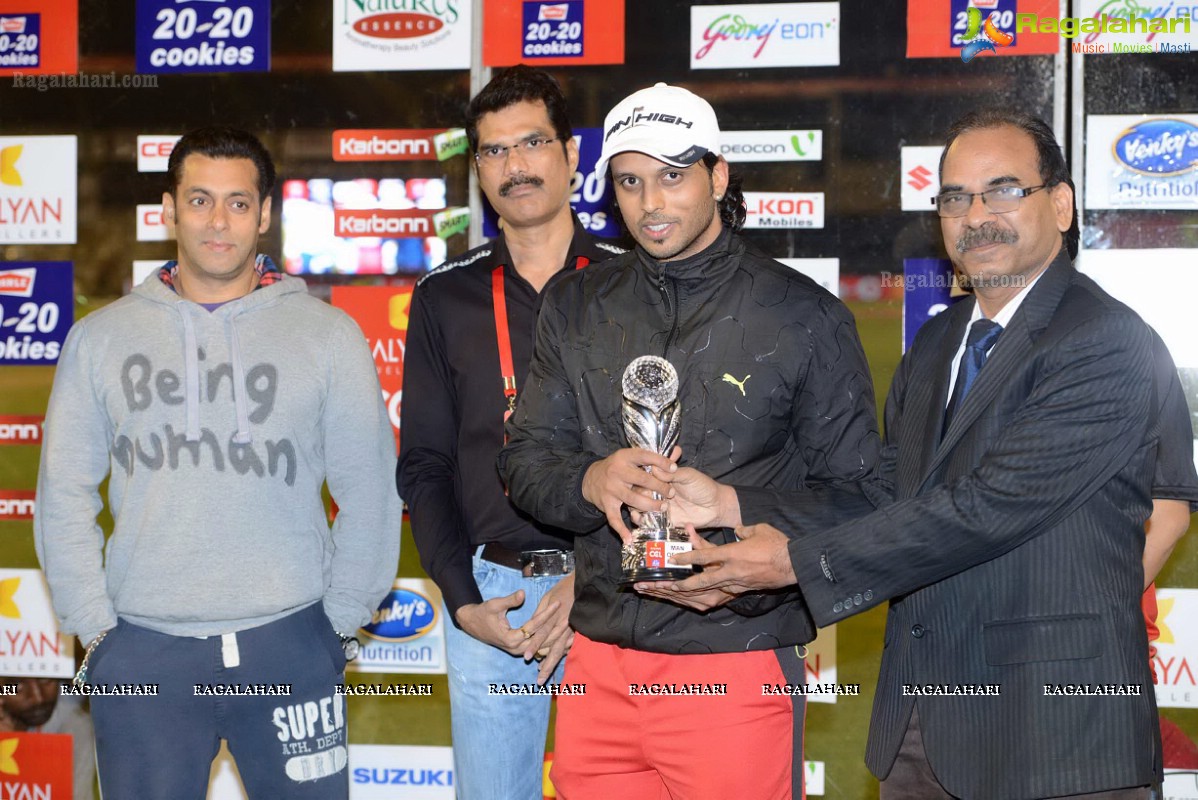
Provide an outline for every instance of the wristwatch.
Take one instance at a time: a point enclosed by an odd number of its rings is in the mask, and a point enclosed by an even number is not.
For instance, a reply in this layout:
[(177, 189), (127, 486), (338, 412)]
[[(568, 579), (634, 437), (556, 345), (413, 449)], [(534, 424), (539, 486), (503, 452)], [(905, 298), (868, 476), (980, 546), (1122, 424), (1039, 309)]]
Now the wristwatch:
[(361, 643), (355, 636), (347, 635), (337, 632), (340, 639), (345, 656), (347, 662), (353, 661), (358, 657), (361, 647)]

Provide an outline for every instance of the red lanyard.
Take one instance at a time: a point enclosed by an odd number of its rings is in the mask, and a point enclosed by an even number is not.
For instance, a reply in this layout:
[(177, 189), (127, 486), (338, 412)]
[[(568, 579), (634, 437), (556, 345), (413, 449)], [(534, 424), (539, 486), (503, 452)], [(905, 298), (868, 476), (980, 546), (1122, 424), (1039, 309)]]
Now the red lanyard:
[[(492, 271), (492, 279), (493, 309), (496, 327), (503, 392), (507, 402), (504, 418), (505, 423), (516, 407), (517, 390), (508, 319), (504, 282), (504, 266), (501, 264)], [(581, 269), (590, 263), (586, 257), (577, 256), (575, 269)]]

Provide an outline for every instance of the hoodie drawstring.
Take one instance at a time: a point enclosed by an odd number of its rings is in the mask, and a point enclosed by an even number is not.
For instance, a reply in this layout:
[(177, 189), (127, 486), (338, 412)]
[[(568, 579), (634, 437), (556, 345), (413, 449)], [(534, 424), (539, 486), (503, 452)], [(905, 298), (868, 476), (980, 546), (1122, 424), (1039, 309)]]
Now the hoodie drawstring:
[(185, 304), (180, 302), (176, 306), (183, 320), (184, 336), (186, 418), (186, 442), (198, 442), (201, 438), (199, 418), (200, 414), (198, 348), (193, 321)]
[(233, 438), (233, 442), (240, 445), (250, 444), (252, 440), (248, 417), (247, 403), (244, 395), (245, 391), (245, 376), (242, 362), (242, 358), (234, 315), (229, 318), (231, 356), (233, 375), (233, 392), (237, 425), (237, 432)]
[[(200, 417), (200, 399), (198, 348), (194, 322), (185, 303), (178, 303), (177, 308), (183, 320), (184, 334), (186, 421), (186, 442), (197, 442), (201, 440)], [(252, 440), (248, 415), (248, 408), (245, 396), (245, 376), (240, 345), (234, 318), (229, 318), (232, 371), (232, 387), (237, 425), (237, 431), (233, 437), (233, 442), (240, 445), (250, 444)]]

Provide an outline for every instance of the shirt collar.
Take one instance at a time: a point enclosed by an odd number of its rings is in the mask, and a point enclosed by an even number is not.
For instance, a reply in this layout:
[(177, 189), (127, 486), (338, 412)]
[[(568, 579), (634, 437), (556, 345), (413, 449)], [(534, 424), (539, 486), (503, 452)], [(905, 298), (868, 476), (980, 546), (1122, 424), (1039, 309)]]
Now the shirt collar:
[[(1039, 275), (1023, 288), (996, 313), (992, 320), (1004, 328), (1008, 327), (1018, 309), (1031, 290), (1039, 281), (1047, 271), (1046, 269), (1041, 271)], [(975, 302), (972, 315), (969, 321), (970, 326), (976, 321), (984, 317), (980, 304), (975, 297)]]

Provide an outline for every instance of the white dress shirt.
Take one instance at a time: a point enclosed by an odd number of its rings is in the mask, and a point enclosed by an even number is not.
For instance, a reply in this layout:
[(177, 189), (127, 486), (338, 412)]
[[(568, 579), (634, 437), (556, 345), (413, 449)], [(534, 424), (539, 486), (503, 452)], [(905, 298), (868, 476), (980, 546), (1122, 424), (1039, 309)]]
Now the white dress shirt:
[[(959, 346), (953, 357), (951, 365), (949, 389), (946, 399), (945, 407), (952, 398), (961, 358), (964, 352), (970, 329), (975, 321), (982, 319), (984, 315), (975, 295), (975, 303), (972, 315), (967, 325)], [(1044, 274), (1045, 269), (1033, 280), (1005, 304), (995, 315), (992, 320), (1000, 325), (1005, 331), (1026, 296)]]

